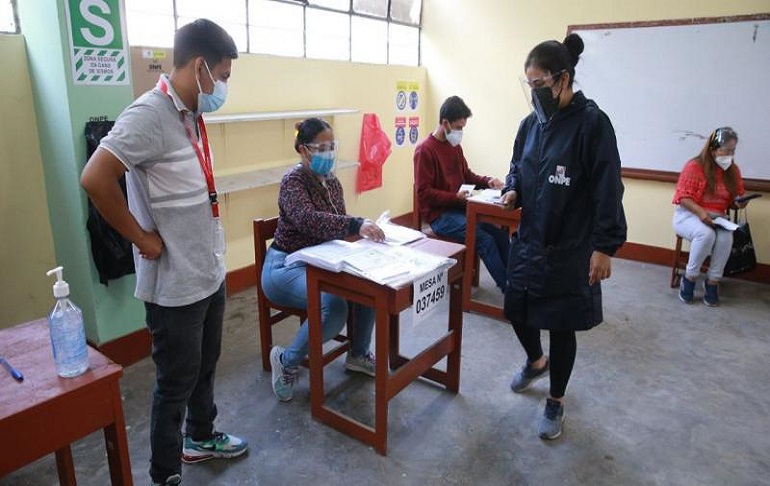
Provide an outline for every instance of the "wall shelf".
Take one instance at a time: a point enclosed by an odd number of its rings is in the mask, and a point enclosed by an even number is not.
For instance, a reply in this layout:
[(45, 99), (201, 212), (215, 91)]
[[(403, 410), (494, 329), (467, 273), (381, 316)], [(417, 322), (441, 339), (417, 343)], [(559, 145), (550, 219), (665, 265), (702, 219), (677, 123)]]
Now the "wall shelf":
[(314, 117), (324, 117), (357, 113), (360, 110), (341, 108), (334, 108), (332, 109), (302, 110), (290, 111), (258, 112), (236, 114), (204, 115), (205, 122), (209, 124), (218, 124), (238, 122), (267, 121), (274, 120), (297, 119), (304, 119)]
[[(296, 165), (297, 161), (290, 162), (286, 161), (278, 165), (274, 165), (270, 167), (246, 167), (233, 170), (226, 170), (220, 175), (215, 175), (215, 181), (218, 194), (226, 194), (280, 183), (283, 177), (289, 169)], [(356, 167), (360, 164), (356, 161), (351, 161), (337, 160), (336, 167), (337, 171)]]

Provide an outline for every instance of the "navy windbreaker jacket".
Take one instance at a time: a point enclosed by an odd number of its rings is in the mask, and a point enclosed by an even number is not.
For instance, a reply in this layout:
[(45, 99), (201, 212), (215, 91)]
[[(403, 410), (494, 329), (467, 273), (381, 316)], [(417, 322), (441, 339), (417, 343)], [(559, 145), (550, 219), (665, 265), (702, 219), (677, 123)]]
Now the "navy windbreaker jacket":
[(515, 139), (510, 169), (503, 192), (513, 189), (517, 192), (517, 205), (522, 208), (521, 221), (511, 243), (505, 304), (505, 316), (513, 322), (523, 322), (534, 328), (558, 330), (582, 330), (591, 328), (603, 321), (600, 283), (588, 285), (590, 256), (595, 249), (611, 256), (625, 242), (627, 229), (622, 203), (623, 189), (620, 171), (620, 160), (614, 130), (608, 116), (578, 90), (569, 105), (559, 110), (548, 123), (541, 125), (533, 112), (522, 121)]

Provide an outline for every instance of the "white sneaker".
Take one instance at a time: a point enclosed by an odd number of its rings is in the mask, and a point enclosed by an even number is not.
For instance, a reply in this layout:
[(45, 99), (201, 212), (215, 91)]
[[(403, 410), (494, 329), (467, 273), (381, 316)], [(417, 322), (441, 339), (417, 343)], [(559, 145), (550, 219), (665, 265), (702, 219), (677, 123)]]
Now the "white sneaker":
[(283, 352), (283, 348), (278, 346), (274, 346), (271, 351), (270, 355), (270, 359), (272, 370), (272, 385), (274, 393), (280, 401), (290, 401), (293, 397), (293, 386), (298, 375), (298, 370), (296, 367), (292, 368), (284, 367), (281, 361), (281, 356)]
[(374, 355), (370, 352), (358, 357), (353, 357), (349, 351), (346, 357), (345, 366), (347, 370), (354, 372), (362, 373), (375, 378), (376, 364)]

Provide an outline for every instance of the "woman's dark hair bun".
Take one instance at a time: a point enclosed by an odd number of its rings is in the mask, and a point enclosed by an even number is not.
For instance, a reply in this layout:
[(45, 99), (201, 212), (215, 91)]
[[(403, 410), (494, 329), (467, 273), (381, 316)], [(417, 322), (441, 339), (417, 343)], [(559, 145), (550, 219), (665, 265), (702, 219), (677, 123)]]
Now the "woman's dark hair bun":
[(563, 43), (566, 47), (569, 52), (572, 62), (573, 68), (578, 62), (580, 54), (584, 51), (584, 43), (582, 39), (579, 35), (575, 33), (571, 33), (564, 39)]
[(295, 126), (295, 131), (299, 131), (300, 130), (302, 126), (304, 121), (299, 121), (295, 123), (294, 128)]

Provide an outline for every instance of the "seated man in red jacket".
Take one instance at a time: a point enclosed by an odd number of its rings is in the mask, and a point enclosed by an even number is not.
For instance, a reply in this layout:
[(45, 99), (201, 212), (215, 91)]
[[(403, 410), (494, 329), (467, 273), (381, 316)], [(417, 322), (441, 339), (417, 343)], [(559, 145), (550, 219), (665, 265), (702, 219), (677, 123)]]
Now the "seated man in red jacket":
[[(414, 156), (414, 173), (421, 218), (429, 224), (435, 234), (461, 243), (465, 243), (466, 221), (465, 207), (469, 193), (460, 187), (464, 184), (472, 184), (477, 188), (488, 188), (501, 189), (504, 183), (496, 178), (477, 175), (469, 169), (460, 144), (467, 119), (473, 114), (460, 97), (452, 96), (445, 100), (440, 109), (440, 125), (417, 146)], [(488, 223), (480, 223), (477, 228), (476, 250), (498, 287), (504, 293), (506, 285), (506, 272), (508, 257), (509, 239), (507, 231)]]

